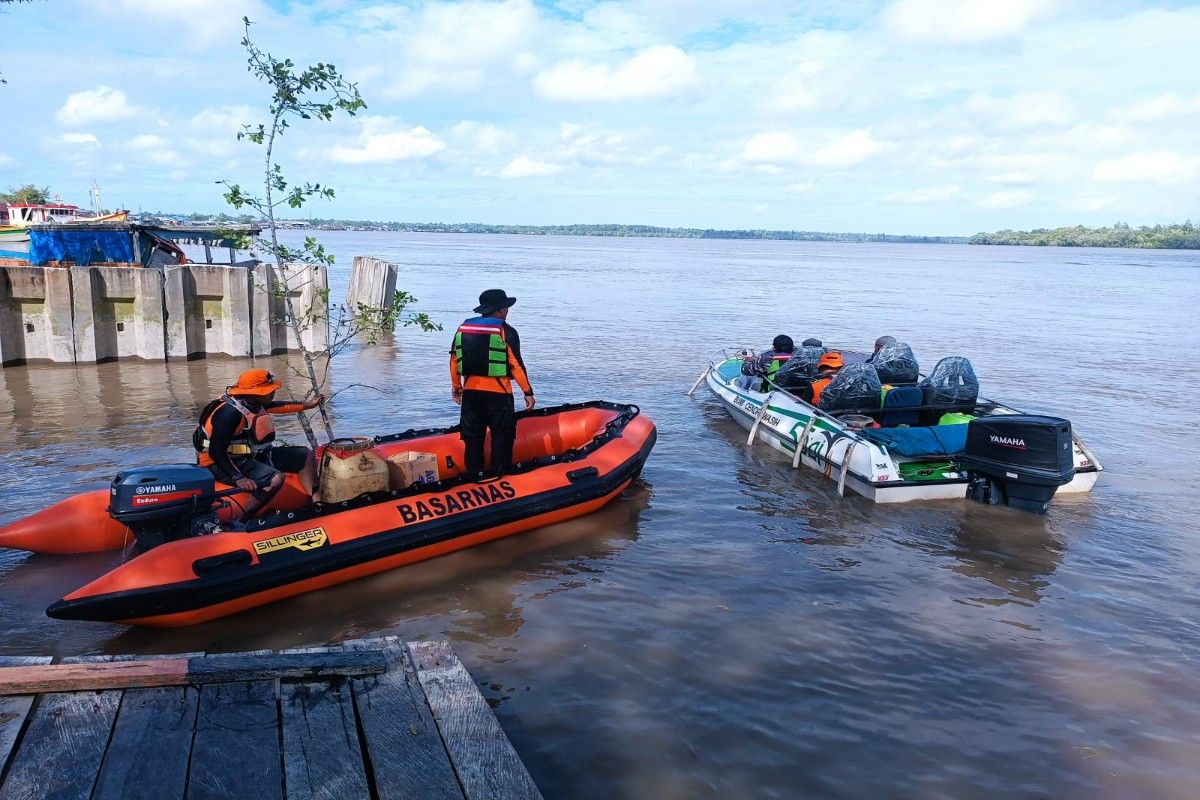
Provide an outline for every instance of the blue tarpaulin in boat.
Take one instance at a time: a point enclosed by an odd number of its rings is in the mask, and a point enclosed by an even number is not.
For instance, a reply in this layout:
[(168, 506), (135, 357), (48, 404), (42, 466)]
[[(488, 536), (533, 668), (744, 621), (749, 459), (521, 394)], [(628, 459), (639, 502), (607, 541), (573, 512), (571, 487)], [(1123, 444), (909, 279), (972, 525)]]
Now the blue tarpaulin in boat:
[(34, 228), (30, 230), (30, 245), (29, 260), (32, 265), (40, 266), (57, 261), (69, 261), (81, 266), (106, 262), (129, 263), (134, 261), (133, 246), (130, 232), (126, 230), (111, 231), (107, 230), (81, 230)]
[(891, 454), (909, 457), (938, 456), (954, 456), (962, 453), (965, 448), (968, 424), (956, 424), (928, 427), (911, 427), (864, 429), (858, 432), (862, 437), (886, 446)]

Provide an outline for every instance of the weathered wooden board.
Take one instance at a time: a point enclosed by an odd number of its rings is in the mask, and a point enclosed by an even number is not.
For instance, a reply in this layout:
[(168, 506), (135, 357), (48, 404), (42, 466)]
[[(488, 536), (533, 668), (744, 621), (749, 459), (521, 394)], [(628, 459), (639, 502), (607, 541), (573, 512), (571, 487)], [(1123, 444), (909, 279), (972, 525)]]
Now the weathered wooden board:
[(93, 800), (125, 800), (129, 798), (183, 798), (200, 690), (190, 686), (127, 689), (122, 699), (112, 737), (96, 783)]
[[(439, 800), (462, 800), (463, 794), (411, 663), (401, 641), (393, 637), (383, 640), (395, 665), (390, 671), (378, 676), (351, 679), (350, 684), (354, 694), (366, 748), (378, 793), (381, 798), (405, 798)], [(346, 642), (347, 649), (379, 647), (378, 641)]]
[(276, 682), (268, 680), (236, 683), (209, 683), (200, 688), (199, 708), (186, 795), (191, 800), (224, 800), (228, 798), (245, 798), (249, 800), (282, 800), (283, 794), (276, 699)]
[[(87, 800), (91, 794), (110, 735), (121, 696), (120, 691), (80, 692), (47, 694), (42, 697), (30, 721), (21, 745), (0, 788), (0, 800), (41, 800), (48, 797), (57, 800)], [(69, 659), (73, 662), (107, 661), (112, 657)]]
[(350, 800), (371, 798), (350, 688), (343, 679), (336, 682), (306, 683), (289, 683), (281, 686), (281, 701), (284, 768), (288, 800)]
[[(27, 718), (34, 698), (32, 694), (14, 696), (0, 697), (0, 774), (2, 774)], [(51, 657), (9, 656), (11, 657), (0, 657), (0, 667), (37, 665), (50, 663)]]
[(107, 663), (0, 667), (0, 695), (126, 688), (248, 681), (282, 678), (287, 679), (314, 680), (335, 676), (379, 674), (387, 669), (387, 656), (377, 651), (358, 652), (270, 654), (261, 656), (227, 655), (198, 658), (111, 661)]
[(470, 800), (488, 798), (541, 799), (540, 793), (473, 680), (445, 641), (411, 642), (408, 646), (420, 682), (466, 796)]

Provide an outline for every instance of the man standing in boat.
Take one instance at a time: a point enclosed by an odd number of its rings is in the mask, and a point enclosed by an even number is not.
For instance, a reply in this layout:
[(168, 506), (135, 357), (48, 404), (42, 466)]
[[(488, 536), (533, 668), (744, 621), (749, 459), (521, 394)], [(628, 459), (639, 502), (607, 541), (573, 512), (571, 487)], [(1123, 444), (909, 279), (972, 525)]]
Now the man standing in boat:
[(524, 394), (526, 411), (535, 407), (535, 400), (521, 356), (519, 334), (506, 321), (509, 309), (517, 300), (499, 289), (488, 289), (481, 294), (475, 312), (481, 316), (465, 320), (457, 329), (450, 352), (450, 370), (453, 400), (461, 406), (460, 427), (465, 449), (465, 471), (470, 474), (484, 471), (484, 445), (486, 433), (490, 430), (492, 438), (491, 469), (501, 469), (511, 464), (516, 428), (515, 411), (512, 393), (512, 380), (516, 381)]

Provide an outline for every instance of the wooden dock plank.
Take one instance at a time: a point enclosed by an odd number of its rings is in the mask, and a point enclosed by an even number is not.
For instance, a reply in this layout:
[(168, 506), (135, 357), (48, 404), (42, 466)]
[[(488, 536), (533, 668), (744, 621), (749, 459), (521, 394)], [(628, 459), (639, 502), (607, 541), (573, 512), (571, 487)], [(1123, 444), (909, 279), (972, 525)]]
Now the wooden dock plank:
[(281, 686), (284, 768), (288, 800), (350, 800), (371, 798), (350, 688), (345, 681), (315, 683), (289, 683)]
[[(0, 800), (87, 800), (90, 796), (107, 746), (122, 692), (110, 690), (44, 694), (30, 721), (21, 745), (0, 788)], [(98, 656), (64, 660), (74, 662), (90, 662), (109, 661), (112, 657)]]
[[(2, 776), (27, 718), (35, 696), (31, 694), (0, 697), (0, 776)], [(14, 656), (0, 657), (0, 667), (48, 664), (52, 659), (48, 657)]]
[[(326, 682), (280, 684), (280, 698), (283, 732), (284, 775), (288, 800), (370, 798), (370, 790), (349, 686), (344, 681)], [(322, 653), (344, 651), (340, 645), (314, 647), (290, 648), (279, 653)]]
[[(183, 797), (198, 706), (199, 689), (194, 686), (129, 689), (123, 695), (111, 738), (91, 800), (166, 800)], [(200, 657), (202, 653), (137, 656), (138, 660)]]
[(390, 636), (384, 640), (367, 640), (345, 643), (348, 649), (367, 649), (385, 646), (394, 667), (382, 675), (350, 679), (377, 793), (380, 798), (405, 798), (439, 800), (462, 800), (464, 796), (406, 650), (399, 639)]
[(283, 792), (275, 680), (233, 683), (210, 683), (201, 687), (191, 765), (186, 795), (191, 800), (223, 800), (227, 798), (246, 798), (250, 800), (282, 800)]
[(359, 652), (269, 654), (257, 656), (237, 655), (221, 655), (204, 658), (173, 658), (111, 661), (106, 663), (68, 664), (0, 667), (0, 695), (126, 688), (248, 681), (280, 678), (314, 680), (335, 676), (379, 674), (387, 669), (387, 659), (377, 651)]
[(541, 800), (540, 793), (473, 680), (446, 642), (428, 641), (407, 644), (416, 672), (468, 800), (495, 798)]
[(158, 687), (126, 690), (122, 699), (112, 738), (103, 762), (93, 795), (93, 800), (121, 800), (129, 798), (183, 798), (200, 691), (197, 687)]

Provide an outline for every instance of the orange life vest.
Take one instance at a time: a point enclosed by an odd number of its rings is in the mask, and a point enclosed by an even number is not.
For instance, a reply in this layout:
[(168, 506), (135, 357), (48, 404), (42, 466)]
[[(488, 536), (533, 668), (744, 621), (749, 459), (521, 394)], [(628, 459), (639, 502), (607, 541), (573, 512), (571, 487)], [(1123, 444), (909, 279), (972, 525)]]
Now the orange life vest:
[(816, 407), (819, 403), (822, 392), (828, 386), (832, 379), (832, 377), (825, 377), (812, 381), (811, 387), (812, 385), (813, 396), (810, 404)]
[(270, 413), (266, 410), (253, 411), (233, 397), (226, 395), (210, 403), (202, 412), (199, 424), (193, 436), (193, 443), (197, 453), (197, 461), (200, 466), (207, 467), (214, 463), (208, 451), (212, 433), (212, 419), (222, 407), (229, 405), (241, 414), (242, 418), (234, 432), (226, 452), (232, 457), (246, 457), (267, 448), (275, 437), (275, 429)]

